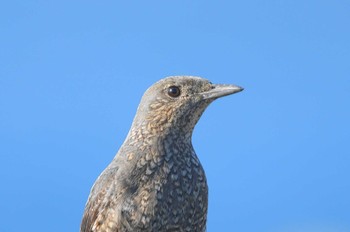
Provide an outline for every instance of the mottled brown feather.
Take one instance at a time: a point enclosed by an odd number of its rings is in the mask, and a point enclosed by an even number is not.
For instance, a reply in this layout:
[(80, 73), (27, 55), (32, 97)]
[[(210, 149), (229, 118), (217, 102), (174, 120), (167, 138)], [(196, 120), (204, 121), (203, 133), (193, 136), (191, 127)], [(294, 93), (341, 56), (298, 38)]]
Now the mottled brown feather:
[(191, 140), (193, 129), (202, 114), (208, 105), (217, 98), (237, 92), (243, 89), (235, 86), (214, 85), (207, 80), (197, 77), (181, 76), (166, 78), (156, 83), (147, 90), (142, 98), (132, 125), (127, 137), (114, 159), (95, 182), (87, 202), (81, 225), (81, 232), (121, 232), (156, 231), (160, 232), (179, 231), (203, 232), (206, 228), (206, 222), (208, 203), (208, 189), (204, 171), (193, 148)]

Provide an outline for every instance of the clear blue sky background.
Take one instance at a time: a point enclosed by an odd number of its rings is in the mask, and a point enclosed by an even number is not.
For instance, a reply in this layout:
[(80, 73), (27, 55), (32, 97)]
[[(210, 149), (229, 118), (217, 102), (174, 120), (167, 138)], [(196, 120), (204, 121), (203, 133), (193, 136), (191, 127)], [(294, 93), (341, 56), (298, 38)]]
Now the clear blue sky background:
[(0, 173), (1, 178), (0, 203), (0, 232), (35, 231), (78, 231), (84, 207), (90, 188), (98, 175), (112, 159), (125, 138), (142, 94), (152, 83), (166, 76), (187, 74), (205, 77), (216, 83), (232, 83), (246, 87), (244, 92), (218, 100), (209, 107), (196, 127), (193, 142), (207, 175), (210, 188), (208, 231), (272, 232), (291, 231), (350, 231), (350, 2), (345, 0), (321, 1), (288, 0), (284, 1), (106, 1), (3, 1), (0, 5)]

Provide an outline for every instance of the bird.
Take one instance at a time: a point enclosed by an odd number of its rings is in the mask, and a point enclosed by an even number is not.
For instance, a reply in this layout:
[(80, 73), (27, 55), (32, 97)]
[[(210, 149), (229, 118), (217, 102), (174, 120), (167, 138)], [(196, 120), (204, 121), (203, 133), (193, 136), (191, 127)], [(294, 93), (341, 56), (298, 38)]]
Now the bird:
[(192, 145), (192, 134), (195, 126), (208, 105), (218, 98), (242, 91), (242, 87), (234, 85), (213, 84), (209, 80), (194, 76), (171, 76), (160, 80), (147, 89), (142, 98), (131, 126), (124, 142), (113, 159), (96, 180), (90, 192), (85, 208), (81, 224), (80, 232), (175, 232), (179, 231), (204, 232), (206, 228), (208, 205), (208, 187), (205, 173)]

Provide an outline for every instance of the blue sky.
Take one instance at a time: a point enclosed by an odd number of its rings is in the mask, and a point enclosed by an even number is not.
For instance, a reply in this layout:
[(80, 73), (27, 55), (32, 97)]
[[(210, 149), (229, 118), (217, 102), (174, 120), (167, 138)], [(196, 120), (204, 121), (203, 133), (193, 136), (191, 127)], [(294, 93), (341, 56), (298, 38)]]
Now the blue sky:
[(245, 87), (244, 92), (218, 100), (208, 108), (195, 129), (193, 143), (206, 172), (209, 184), (209, 202), (208, 231), (275, 232), (294, 231), (350, 231), (350, 122), (350, 3), (344, 0), (326, 1), (265, 1), (250, 0), (242, 1), (9, 1), (0, 3), (0, 160), (1, 166), (0, 231), (77, 231), (90, 188), (98, 175), (112, 159), (125, 138), (142, 94), (155, 81), (170, 75), (195, 75), (205, 77), (215, 83), (231, 83)]

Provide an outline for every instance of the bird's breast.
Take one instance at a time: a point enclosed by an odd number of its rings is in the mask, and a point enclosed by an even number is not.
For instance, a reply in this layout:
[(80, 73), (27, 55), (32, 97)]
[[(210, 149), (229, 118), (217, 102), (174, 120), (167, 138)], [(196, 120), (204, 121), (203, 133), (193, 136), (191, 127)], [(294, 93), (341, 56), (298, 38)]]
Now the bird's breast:
[(165, 146), (161, 149), (149, 149), (139, 160), (136, 165), (138, 173), (130, 176), (135, 176), (137, 180), (137, 186), (129, 197), (132, 198), (133, 206), (127, 208), (133, 208), (138, 215), (133, 217), (141, 223), (144, 228), (151, 226), (153, 231), (161, 231), (166, 227), (171, 229), (171, 226), (182, 225), (189, 228), (194, 228), (205, 224), (207, 209), (208, 192), (205, 174), (203, 169), (193, 149), (184, 149), (186, 145), (178, 145), (176, 146)]

